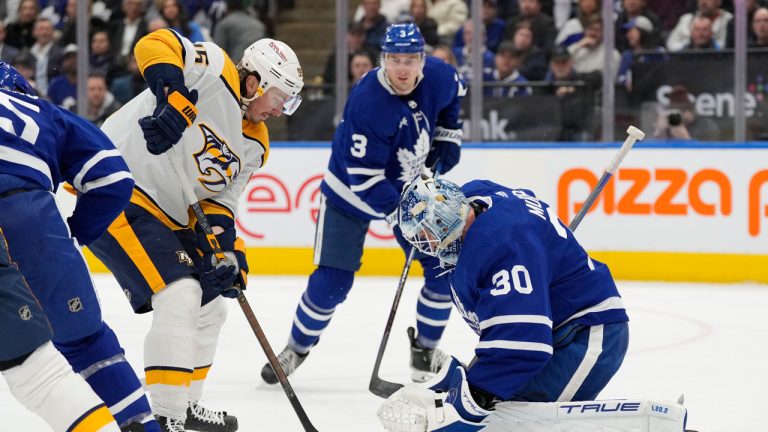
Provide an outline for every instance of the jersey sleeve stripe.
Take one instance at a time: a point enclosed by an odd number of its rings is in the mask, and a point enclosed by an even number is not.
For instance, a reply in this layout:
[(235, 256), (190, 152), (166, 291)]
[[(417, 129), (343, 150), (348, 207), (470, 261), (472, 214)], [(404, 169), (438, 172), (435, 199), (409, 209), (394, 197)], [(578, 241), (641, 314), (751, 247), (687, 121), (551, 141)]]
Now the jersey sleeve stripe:
[(98, 163), (104, 159), (110, 157), (121, 157), (121, 153), (116, 149), (110, 150), (104, 150), (100, 151), (90, 159), (83, 165), (81, 169), (75, 177), (74, 176), (73, 185), (77, 190), (81, 190), (82, 186), (82, 180), (93, 167)]
[(368, 180), (361, 184), (355, 185), (350, 185), (350, 190), (353, 192), (358, 192), (366, 190), (372, 187), (376, 184), (386, 179), (385, 175), (378, 175), (368, 179)]
[(598, 325), (590, 327), (590, 334), (585, 355), (575, 372), (559, 397), (557, 401), (571, 401), (585, 380), (596, 364), (602, 351), (604, 325)]
[(363, 175), (367, 176), (384, 175), (385, 173), (385, 169), (375, 169), (358, 167), (356, 168), (347, 168), (347, 173), (350, 175)]
[(429, 318), (425, 317), (422, 315), (417, 313), (416, 316), (416, 320), (419, 322), (432, 326), (440, 327), (444, 326), (448, 324), (449, 320), (436, 320)]
[(224, 215), (234, 220), (234, 213), (232, 209), (225, 205), (219, 202), (209, 198), (199, 202), (205, 214), (210, 215), (215, 214), (220, 215)]
[(179, 35), (173, 31), (168, 29), (162, 29), (153, 32), (143, 37), (137, 44), (134, 50), (137, 63), (143, 76), (147, 67), (157, 64), (170, 64), (183, 69), (185, 60), (186, 52), (184, 45)]
[(477, 344), (476, 349), (503, 349), (512, 350), (533, 351), (544, 352), (551, 355), (553, 352), (553, 347), (547, 344), (528, 342), (501, 340), (490, 340), (488, 341), (482, 341)]
[(125, 179), (133, 179), (131, 173), (126, 171), (122, 171), (120, 172), (114, 173), (104, 177), (90, 181), (82, 186), (81, 192), (86, 193), (92, 190), (106, 186), (107, 186)]
[(521, 323), (530, 324), (540, 324), (545, 325), (552, 329), (553, 322), (549, 317), (541, 315), (502, 315), (481, 321), (479, 324), (481, 330), (483, 330), (496, 325)]
[(555, 327), (555, 331), (556, 330), (567, 323), (575, 319), (579, 318), (583, 316), (591, 313), (602, 312), (609, 310), (618, 309), (625, 309), (622, 299), (614, 296), (606, 299), (600, 303), (596, 305), (580, 311), (566, 319)]
[(33, 155), (8, 147), (0, 145), (0, 159), (11, 163), (34, 169), (42, 174), (47, 178), (50, 188), (54, 187), (50, 167), (41, 159)]
[(380, 218), (386, 217), (386, 214), (375, 211), (372, 207), (366, 203), (345, 185), (329, 171), (326, 171), (324, 175), (324, 180), (325, 182), (331, 190), (344, 200), (362, 212), (375, 217)]

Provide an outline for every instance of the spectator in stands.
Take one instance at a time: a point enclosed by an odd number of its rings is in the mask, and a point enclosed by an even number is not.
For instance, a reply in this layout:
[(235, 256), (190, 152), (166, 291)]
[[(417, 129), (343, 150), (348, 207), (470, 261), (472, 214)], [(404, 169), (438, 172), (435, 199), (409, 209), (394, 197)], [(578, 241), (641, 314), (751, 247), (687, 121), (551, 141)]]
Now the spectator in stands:
[(5, 22), (0, 21), (0, 61), (2, 61), (10, 64), (15, 57), (20, 53), (19, 49), (5, 43), (6, 35), (7, 35)]
[(27, 49), (33, 45), (35, 41), (32, 34), (35, 21), (39, 13), (39, 5), (38, 0), (22, 0), (19, 4), (17, 17), (16, 21), (10, 22), (7, 26), (6, 31), (7, 33), (5, 43), (20, 50)]
[[(453, 48), (452, 50), (458, 64), (457, 69), (467, 83), (472, 80), (472, 55), (471, 51), (472, 45), (472, 39), (474, 36), (473, 24), (471, 20), (466, 20), (463, 26), (464, 44), (463, 48)], [(481, 46), (482, 54), (482, 76), (492, 73), (494, 61), (494, 54), (488, 50), (483, 43)], [(485, 37), (482, 32), (480, 38)]]
[(59, 74), (58, 67), (63, 53), (63, 49), (54, 43), (54, 24), (50, 19), (41, 17), (36, 20), (33, 30), (33, 35), (35, 38), (35, 42), (30, 49), (30, 53), (35, 57), (35, 72), (37, 91), (43, 95), (47, 94), (49, 84), (52, 78)]
[(469, 16), (467, 4), (462, 0), (433, 0), (432, 5), (428, 11), (428, 15), (436, 21), (438, 25), (438, 35), (441, 44), (451, 45), (456, 32), (461, 28)]
[(362, 4), (364, 11), (363, 17), (359, 21), (365, 31), (365, 47), (369, 50), (378, 54), (380, 50), (381, 40), (385, 33), (388, 23), (387, 19), (380, 13), (380, 0), (362, 0)]
[[(106, 77), (98, 72), (95, 72), (90, 74), (87, 80), (87, 109), (84, 117), (100, 127), (105, 120), (122, 106), (115, 98), (113, 94), (109, 92), (107, 88)], [(74, 105), (70, 110), (75, 111)]]
[(455, 56), (452, 51), (448, 46), (444, 45), (439, 45), (435, 47), (430, 55), (434, 57), (439, 58), (449, 64), (453, 65), (455, 67), (459, 67)]
[(626, 50), (629, 46), (626, 36), (627, 24), (631, 21), (643, 16), (651, 25), (650, 35), (651, 39), (647, 43), (658, 44), (661, 39), (661, 22), (658, 16), (646, 7), (646, 0), (623, 0), (622, 3), (623, 10), (618, 16), (615, 22), (615, 37), (617, 50), (622, 51)]
[(552, 49), (557, 32), (553, 18), (542, 12), (542, 7), (541, 0), (519, 0), (519, 15), (511, 17), (506, 23), (504, 36), (504, 40), (512, 40), (517, 29), (519, 23), (525, 21), (529, 22), (533, 31), (533, 38), (535, 45), (547, 54)]
[(647, 9), (652, 11), (660, 18), (661, 26), (661, 31), (662, 41), (666, 41), (668, 35), (677, 24), (680, 17), (685, 13), (689, 11), (689, 4), (693, 0), (683, 1), (657, 0), (645, 0)]
[(712, 20), (708, 17), (703, 15), (694, 17), (691, 23), (690, 39), (688, 43), (683, 46), (681, 50), (719, 50), (721, 46), (714, 37), (713, 24)]
[(350, 76), (350, 87), (355, 84), (368, 72), (374, 68), (375, 62), (375, 58), (367, 51), (360, 51), (353, 54), (350, 60), (349, 66)]
[(675, 85), (668, 95), (668, 103), (659, 112), (656, 122), (653, 137), (661, 139), (695, 140), (718, 140), (720, 136), (720, 131), (716, 123), (710, 118), (702, 117), (697, 115), (692, 100), (692, 96), (688, 94), (687, 88), (681, 85)]
[(665, 58), (663, 48), (657, 45), (654, 41), (653, 31), (654, 27), (650, 20), (645, 15), (640, 15), (625, 23), (622, 27), (623, 31), (628, 44), (627, 48), (623, 51), (618, 71), (618, 83), (624, 85), (628, 91), (632, 91), (632, 66), (636, 63), (643, 63), (657, 61), (661, 61)]
[(727, 30), (727, 24), (732, 18), (732, 14), (720, 8), (721, 4), (721, 0), (698, 0), (698, 8), (696, 12), (692, 13), (688, 13), (681, 16), (676, 26), (667, 39), (667, 49), (670, 51), (677, 51), (683, 49), (691, 40), (691, 36), (694, 18), (701, 16), (709, 18), (711, 25), (714, 37), (719, 47), (724, 46), (726, 42)]
[(518, 25), (511, 42), (514, 48), (519, 51), (524, 55), (523, 63), (520, 69), (520, 73), (527, 78), (534, 81), (543, 80), (548, 69), (547, 57), (547, 53), (537, 47), (534, 43), (534, 35), (531, 23), (527, 21), (521, 21)]
[[(78, 0), (68, 0), (65, 11), (65, 15), (60, 24), (61, 28), (61, 35), (57, 42), (61, 47), (65, 47), (76, 42), (77, 12), (76, 6)], [(97, 16), (92, 14), (93, 8), (93, 0), (85, 0), (87, 3), (87, 13), (89, 17), (90, 28), (90, 32), (89, 36), (98, 30), (104, 30), (108, 29), (106, 22)]]
[[(580, 73), (585, 73), (595, 71), (602, 71), (607, 57), (603, 37), (603, 24), (600, 15), (591, 15), (584, 20), (584, 36), (578, 42), (574, 43), (567, 47), (572, 56), (574, 69)], [(620, 53), (614, 49), (610, 54), (613, 62), (617, 70), (621, 57)], [(615, 79), (615, 76), (610, 79)]]
[[(735, 20), (732, 19), (727, 22), (726, 41), (725, 48), (735, 48)], [(754, 23), (754, 14), (760, 5), (757, 0), (746, 0), (747, 18), (747, 23)], [(747, 30), (747, 42), (748, 46), (752, 45), (755, 39), (754, 25), (748, 25)]]
[(509, 40), (500, 45), (494, 57), (494, 69), (488, 73), (484, 74), (483, 81), (489, 83), (500, 84), (497, 86), (484, 86), (484, 95), (488, 97), (496, 97), (500, 98), (504, 97), (511, 98), (517, 96), (526, 96), (532, 93), (531, 87), (521, 85), (529, 82), (519, 71), (519, 67), (522, 65), (525, 54), (521, 51), (515, 48)]
[(119, 67), (116, 61), (113, 50), (111, 50), (108, 32), (105, 30), (97, 30), (92, 33), (90, 40), (90, 46), (89, 71), (98, 74), (103, 75), (106, 79), (110, 81), (116, 76), (122, 75), (126, 72), (125, 68)]
[[(503, 37), (505, 29), (505, 22), (498, 17), (497, 12), (497, 0), (483, 0), (482, 7), (482, 20), (485, 27), (485, 35), (486, 33), (485, 44), (487, 49), (495, 53)], [(463, 33), (463, 28), (458, 30), (454, 38), (453, 48), (462, 48), (464, 44)]]
[(564, 47), (556, 47), (552, 54), (550, 62), (550, 69), (545, 79), (553, 84), (544, 90), (544, 93), (556, 96), (560, 102), (561, 111), (562, 131), (559, 140), (564, 141), (584, 141), (593, 138), (590, 132), (594, 127), (594, 93), (602, 84), (602, 71), (597, 71), (586, 73), (578, 73), (574, 68), (574, 63), (568, 49)]
[(51, 79), (47, 95), (51, 102), (66, 109), (70, 109), (76, 105), (77, 92), (76, 88), (77, 80), (77, 46), (73, 43), (64, 48), (59, 67), (61, 74)]
[[(388, 23), (396, 22), (400, 16), (407, 12), (411, 3), (407, 0), (381, 0), (379, 11), (386, 19)], [(365, 12), (362, 1), (355, 11), (354, 17), (354, 21), (359, 21), (364, 16)], [(351, 4), (352, 0), (349, 0)]]
[(159, 16), (149, 20), (147, 26), (147, 32), (152, 34), (152, 32), (160, 29), (169, 28), (170, 26), (166, 20)]
[(414, 23), (418, 26), (427, 45), (434, 47), (439, 44), (439, 40), (437, 30), (438, 26), (436, 21), (432, 18), (428, 16), (428, 12), (429, 4), (428, 0), (412, 0), (410, 7), (410, 14)]
[(155, 0), (156, 7), (159, 12), (161, 17), (167, 22), (170, 28), (176, 31), (193, 42), (205, 42), (199, 23), (189, 19), (188, 13), (184, 4), (177, 0)]
[(600, 15), (600, 4), (598, 0), (579, 0), (579, 6), (577, 16), (568, 20), (562, 27), (557, 35), (555, 42), (556, 45), (562, 45), (567, 47), (581, 40), (585, 36), (586, 21), (594, 15)]
[(245, 12), (243, 5), (243, 0), (226, 0), (227, 11), (223, 18), (217, 23), (213, 33), (213, 41), (226, 52), (230, 54), (231, 59), (236, 63), (239, 62), (246, 48), (254, 41), (258, 40), (266, 36), (266, 28), (264, 24), (256, 18)]
[[(32, 86), (37, 92), (37, 85), (35, 81), (35, 60), (31, 53), (27, 51), (21, 51), (15, 58), (11, 64)], [(43, 97), (47, 96), (43, 93), (38, 92), (39, 96)]]
[(114, 79), (110, 87), (110, 91), (121, 104), (125, 104), (148, 87), (138, 67), (134, 54), (130, 53), (127, 59), (126, 67), (127, 73)]
[(116, 61), (121, 67), (125, 68), (127, 64), (128, 58), (139, 39), (148, 33), (147, 22), (145, 16), (146, 0), (122, 0), (121, 7), (123, 17), (118, 18), (110, 21), (109, 26), (109, 33), (110, 45), (116, 54)]
[(754, 12), (751, 26), (754, 36), (752, 40), (748, 41), (750, 47), (759, 48), (764, 48), (768, 47), (768, 8), (760, 7)]
[[(348, 57), (350, 62), (354, 53), (366, 51), (374, 58), (376, 58), (376, 53), (369, 50), (365, 44), (366, 34), (364, 27), (361, 22), (356, 22), (349, 25), (345, 39), (347, 46)], [(335, 83), (336, 64), (336, 52), (335, 49), (328, 55), (322, 77), (322, 82), (326, 84), (331, 84)], [(331, 89), (327, 89), (325, 93), (330, 94)], [(348, 79), (351, 80), (352, 76), (348, 74)]]

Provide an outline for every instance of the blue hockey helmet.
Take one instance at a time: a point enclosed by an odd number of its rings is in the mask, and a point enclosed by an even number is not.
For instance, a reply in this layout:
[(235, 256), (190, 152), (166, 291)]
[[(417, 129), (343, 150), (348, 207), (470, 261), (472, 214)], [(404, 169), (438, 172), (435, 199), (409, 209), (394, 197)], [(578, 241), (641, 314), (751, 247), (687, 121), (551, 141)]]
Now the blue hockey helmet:
[(35, 96), (36, 94), (35, 90), (17, 70), (12, 66), (4, 62), (0, 61), (0, 88), (25, 94)]
[(404, 238), (421, 252), (439, 258), (442, 264), (456, 265), (461, 248), (463, 231), (471, 208), (468, 201), (458, 185), (446, 180), (427, 177), (419, 177), (404, 188), (398, 208), (398, 222)]
[(390, 24), (387, 28), (381, 45), (382, 53), (423, 53), (425, 44), (424, 39), (420, 31), (418, 26), (412, 23)]

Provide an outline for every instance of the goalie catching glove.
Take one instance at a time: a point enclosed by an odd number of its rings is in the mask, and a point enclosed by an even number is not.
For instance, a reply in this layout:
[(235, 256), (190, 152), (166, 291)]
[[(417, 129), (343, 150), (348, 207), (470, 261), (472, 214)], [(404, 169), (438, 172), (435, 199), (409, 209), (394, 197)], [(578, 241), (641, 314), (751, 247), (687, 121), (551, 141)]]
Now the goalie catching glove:
[(180, 140), (184, 131), (195, 121), (198, 111), (195, 105), (198, 99), (198, 91), (194, 90), (189, 91), (183, 83), (175, 82), (168, 83), (168, 88), (166, 93), (165, 84), (162, 79), (157, 79), (153, 90), (157, 100), (157, 105), (152, 115), (139, 119), (139, 123), (146, 141), (147, 148), (150, 153), (157, 155), (164, 153)]
[(471, 389), (467, 381), (465, 368), (455, 357), (449, 357), (442, 366), (438, 375), (425, 384), (410, 384), (397, 391), (384, 402), (377, 413), (386, 430), (392, 432), (402, 432), (461, 431), (478, 430), (486, 425), (483, 420), (492, 413), (486, 408), (492, 403), (493, 397), (479, 389)]
[(197, 242), (202, 256), (199, 267), (201, 285), (210, 287), (217, 291), (224, 297), (233, 298), (237, 297), (239, 290), (246, 290), (248, 267), (245, 252), (245, 245), (243, 240), (236, 236), (235, 227), (226, 229), (221, 233), (215, 236), (225, 257), (226, 261), (221, 261), (216, 256), (205, 233), (196, 228)]

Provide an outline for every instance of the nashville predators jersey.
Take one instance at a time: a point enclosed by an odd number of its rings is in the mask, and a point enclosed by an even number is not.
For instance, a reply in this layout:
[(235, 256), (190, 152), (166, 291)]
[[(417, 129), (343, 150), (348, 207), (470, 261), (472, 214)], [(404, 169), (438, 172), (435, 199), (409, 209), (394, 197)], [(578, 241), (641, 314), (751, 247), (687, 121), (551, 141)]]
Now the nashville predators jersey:
[(179, 177), (187, 184), (192, 185), (197, 200), (202, 203), (206, 213), (213, 212), (235, 217), (238, 199), (253, 172), (263, 165), (268, 155), (269, 144), (267, 128), (263, 123), (253, 124), (243, 119), (240, 106), (240, 84), (236, 67), (226, 53), (212, 42), (193, 43), (172, 30), (162, 28), (140, 39), (135, 49), (136, 58), (142, 73), (147, 67), (158, 64), (168, 64), (182, 68), (186, 88), (198, 91), (197, 116), (176, 145), (162, 155), (153, 155), (148, 151), (138, 122), (140, 118), (151, 115), (156, 107), (156, 98), (149, 88), (138, 95), (105, 121), (102, 129), (120, 151), (133, 174), (136, 184), (131, 202), (143, 207), (173, 229), (185, 228), (189, 223), (189, 207), (192, 203), (185, 199)]

